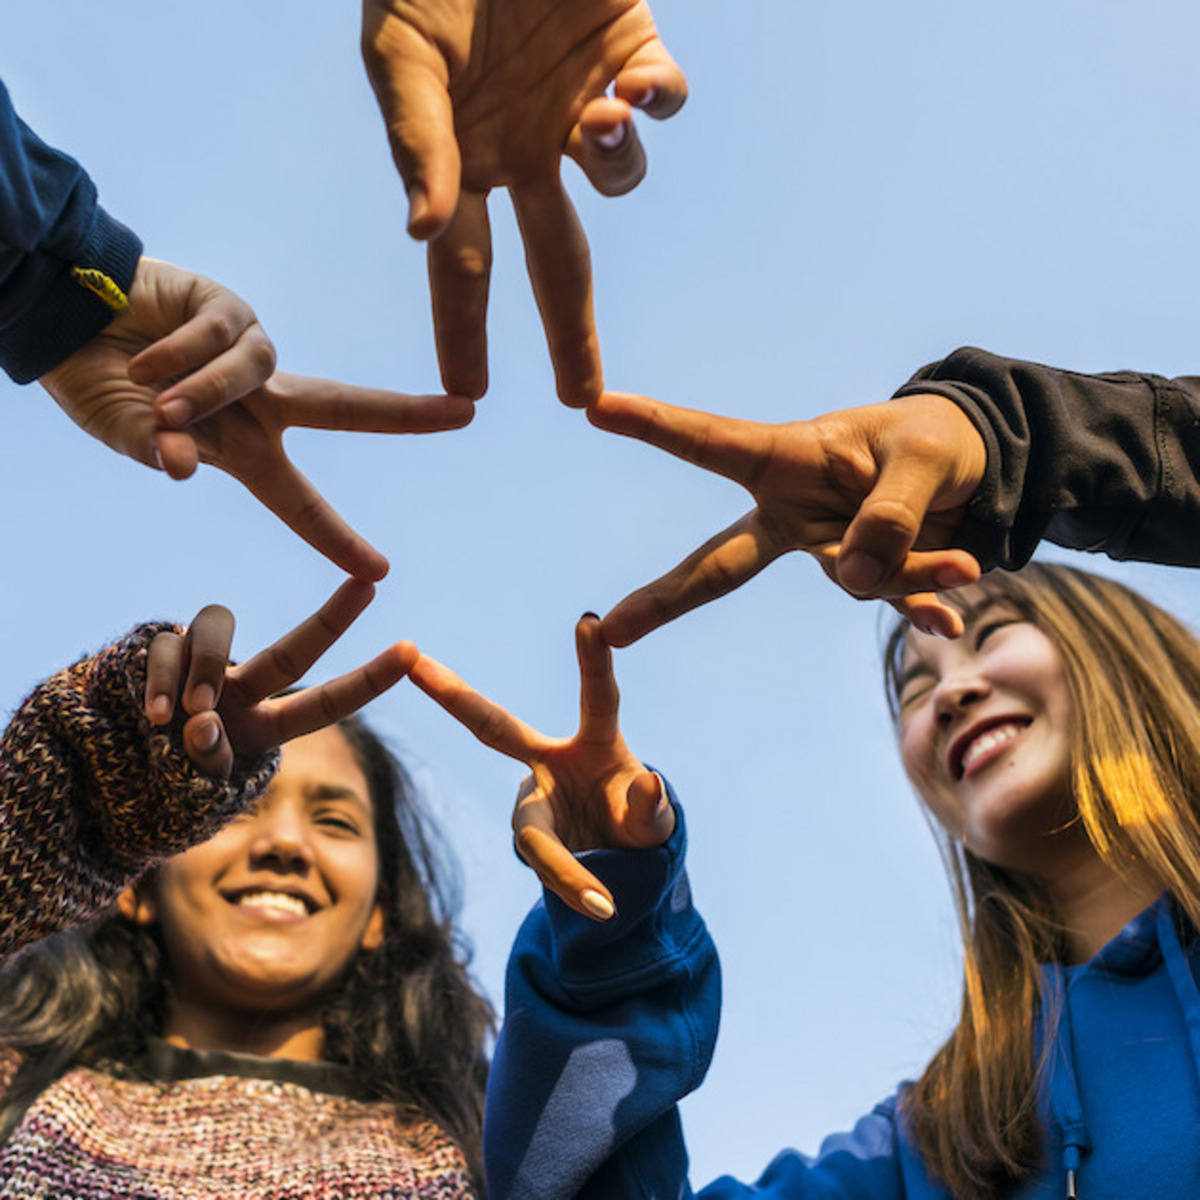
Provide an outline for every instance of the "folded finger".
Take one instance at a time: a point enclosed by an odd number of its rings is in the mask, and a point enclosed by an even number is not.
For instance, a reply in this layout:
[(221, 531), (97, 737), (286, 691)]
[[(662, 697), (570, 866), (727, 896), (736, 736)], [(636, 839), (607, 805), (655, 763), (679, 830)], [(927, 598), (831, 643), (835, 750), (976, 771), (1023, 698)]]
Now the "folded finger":
[(401, 642), (390, 647), (366, 664), (325, 683), (267, 702), (274, 734), (274, 744), (280, 744), (335, 723), (353, 714), (404, 678), (418, 658), (417, 648), (410, 642)]
[(576, 645), (581, 684), (581, 706), (580, 737), (589, 741), (611, 741), (618, 733), (619, 691), (613, 671), (611, 650), (603, 637), (600, 619), (594, 614), (586, 614), (578, 623), (576, 629)]
[(174, 714), (175, 702), (183, 676), (185, 660), (185, 643), (182, 635), (171, 632), (161, 632), (153, 638), (148, 649), (146, 668), (145, 713), (151, 724), (155, 726), (167, 725)]
[(582, 406), (595, 400), (602, 390), (603, 380), (598, 338), (594, 322), (590, 255), (584, 230), (556, 172), (533, 182), (512, 189), (512, 198), (526, 252), (526, 263), (554, 365), (559, 399), (572, 406)]
[(276, 359), (275, 348), (260, 325), (256, 322), (244, 330), (233, 346), (202, 365), (162, 392), (155, 400), (154, 411), (160, 427), (182, 429), (217, 412), (261, 387), (273, 375)]
[(190, 716), (215, 709), (223, 689), (235, 625), (233, 614), (222, 605), (209, 605), (202, 609), (193, 620), (185, 636), (186, 676), (182, 697), (182, 706)]
[[(672, 405), (645, 396), (607, 392), (588, 408), (588, 420), (599, 428), (643, 441), (684, 460), (749, 487), (762, 473), (771, 458), (779, 426), (724, 417)], [(793, 455), (804, 448), (798, 445), (789, 449)]]
[(208, 711), (189, 717), (182, 730), (184, 749), (189, 758), (203, 774), (224, 780), (230, 776), (234, 761), (234, 754), (219, 716), (214, 712)]
[(366, 69), (385, 123), (393, 158), (405, 186), (409, 201), (408, 230), (411, 236), (422, 239), (437, 237), (451, 219), (458, 203), (461, 162), (455, 133), (446, 62), (437, 47), (410, 25), (383, 11), (383, 5), (364, 5), (362, 52)]
[(411, 681), (471, 732), (481, 743), (506, 756), (528, 763), (547, 741), (540, 734), (501, 707), (474, 690), (452, 671), (428, 656), (422, 654), (410, 672)]
[(597, 191), (608, 196), (622, 195), (635, 188), (646, 174), (646, 156), (632, 119), (631, 109), (626, 102), (605, 97), (599, 97), (589, 102), (582, 111), (579, 121), (568, 138), (567, 153), (576, 161)]
[(131, 358), (127, 369), (130, 379), (141, 385), (160, 383), (186, 375), (217, 358), (235, 346), (248, 330), (256, 327), (265, 340), (254, 312), (248, 304), (232, 291), (202, 277), (193, 277), (185, 296), (181, 296), (179, 316), (182, 321), (177, 328)]
[(669, 839), (675, 828), (675, 814), (668, 798), (663, 780), (655, 772), (646, 771), (636, 777), (627, 788), (627, 813), (623, 824), (628, 843), (635, 848), (647, 848), (661, 845)]
[(352, 579), (344, 582), (318, 610), (270, 646), (229, 671), (231, 682), (236, 682), (241, 697), (248, 703), (277, 693), (297, 682), (328, 649), (339, 639), (371, 602), (375, 589), (371, 583)]
[(569, 907), (594, 920), (603, 921), (611, 919), (615, 914), (615, 902), (609, 889), (574, 857), (552, 831), (531, 823), (519, 823), (514, 821), (514, 843), (519, 855), (537, 874), (543, 885), (560, 897)]
[(188, 479), (196, 470), (200, 460), (199, 452), (192, 434), (159, 429), (154, 431), (151, 438), (152, 452), (155, 464), (171, 478), (175, 480)]
[(614, 94), (655, 119), (669, 118), (682, 107), (688, 96), (686, 77), (659, 39), (654, 38), (629, 59), (614, 79)]
[(342, 431), (381, 433), (423, 433), (457, 429), (469, 424), (475, 414), (474, 402), (463, 395), (412, 395), (277, 372), (263, 390), (276, 404), (281, 421), (286, 426)]
[(472, 398), (482, 397), (488, 386), (486, 320), (492, 257), (491, 233), (485, 194), (462, 192), (455, 215), (443, 233), (429, 244), (427, 258), (435, 337), (443, 385), (448, 391)]
[(758, 573), (782, 552), (764, 532), (755, 509), (701, 546), (671, 571), (625, 598), (602, 619), (604, 640), (611, 646), (623, 647), (691, 610), (731, 592)]

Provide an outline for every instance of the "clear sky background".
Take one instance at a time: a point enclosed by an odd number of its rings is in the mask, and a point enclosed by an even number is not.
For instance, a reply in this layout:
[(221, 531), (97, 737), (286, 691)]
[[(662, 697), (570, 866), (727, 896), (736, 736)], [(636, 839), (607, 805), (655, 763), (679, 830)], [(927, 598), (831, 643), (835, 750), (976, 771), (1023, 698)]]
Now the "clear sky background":
[[(734, 415), (782, 421), (885, 398), (917, 368), (965, 343), (1075, 369), (1200, 373), (1195, 56), (1200, 10), (1186, 0), (900, 0), (780, 1), (657, 0), (659, 29), (690, 78), (692, 99), (671, 123), (643, 127), (651, 174), (632, 197), (604, 201), (566, 166), (593, 242), (598, 314), (610, 386)], [(879, 683), (878, 644), (888, 611), (838, 594), (813, 564), (794, 557), (719, 604), (694, 613), (617, 656), (627, 736), (635, 751), (669, 775), (687, 804), (694, 890), (722, 951), (726, 984), (722, 1036), (709, 1080), (684, 1111), (698, 1184), (726, 1170), (750, 1178), (786, 1143), (810, 1150), (918, 1070), (953, 1022), (958, 982), (957, 935), (940, 864), (897, 762)], [(417, 391), (437, 390), (422, 249), (405, 239), (402, 193), (358, 55), (358, 4), (213, 0), (201, 5), (8, 1), (0, 34), (0, 70), (24, 119), (91, 169), (106, 206), (143, 236), (148, 252), (220, 279), (254, 304), (287, 370)], [(410, 638), (527, 720), (554, 733), (574, 729), (577, 691), (571, 627), (584, 609), (604, 610), (746, 510), (742, 490), (634, 443), (603, 434), (558, 403), (508, 204), (501, 194), (492, 205), (497, 251), (491, 311), (492, 387), (468, 430), (420, 439), (293, 433), (288, 448), (342, 513), (394, 562), (376, 602), (325, 665), (344, 670), (399, 637)], [(40, 677), (149, 615), (187, 619), (206, 601), (225, 602), (240, 618), (235, 652), (246, 657), (316, 608), (340, 576), (229, 479), (206, 470), (182, 485), (122, 459), (77, 431), (38, 388), (1, 383), (0, 495), (8, 552), (0, 606), (0, 706), (9, 711)], [(509, 850), (508, 809), (523, 769), (486, 751), (406, 684), (370, 710), (403, 749), (460, 852), (478, 978), (499, 1003), (507, 945), (537, 889)], [(1134, 582), (1194, 624), (1200, 620), (1197, 582), (1183, 571), (1084, 563)]]

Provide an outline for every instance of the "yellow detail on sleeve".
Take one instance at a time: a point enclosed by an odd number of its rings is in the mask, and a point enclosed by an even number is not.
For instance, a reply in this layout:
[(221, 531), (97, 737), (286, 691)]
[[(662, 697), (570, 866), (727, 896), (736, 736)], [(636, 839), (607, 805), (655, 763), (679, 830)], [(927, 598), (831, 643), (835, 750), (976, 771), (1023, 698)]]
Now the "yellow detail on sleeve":
[(112, 279), (100, 270), (77, 267), (71, 269), (71, 276), (82, 286), (96, 295), (115, 313), (121, 313), (129, 307), (128, 297)]

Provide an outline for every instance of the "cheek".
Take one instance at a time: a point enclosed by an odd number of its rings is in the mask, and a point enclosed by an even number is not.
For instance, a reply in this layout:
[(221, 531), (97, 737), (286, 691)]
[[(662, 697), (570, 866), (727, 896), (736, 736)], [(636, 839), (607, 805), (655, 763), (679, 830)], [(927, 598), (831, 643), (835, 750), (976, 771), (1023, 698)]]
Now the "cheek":
[(961, 815), (943, 787), (939, 787), (939, 777), (935, 733), (931, 714), (919, 713), (901, 722), (899, 732), (898, 747), (903, 767), (926, 810), (946, 831), (957, 837), (961, 834)]

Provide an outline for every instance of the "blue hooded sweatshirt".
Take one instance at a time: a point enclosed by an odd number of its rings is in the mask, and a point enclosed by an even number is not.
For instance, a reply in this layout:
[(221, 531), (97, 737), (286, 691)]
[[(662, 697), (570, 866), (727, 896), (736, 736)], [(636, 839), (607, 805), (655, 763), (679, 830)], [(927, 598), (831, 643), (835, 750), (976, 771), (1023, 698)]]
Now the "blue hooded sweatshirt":
[[(688, 1200), (687, 1156), (675, 1103), (703, 1080), (715, 1043), (720, 1005), (720, 976), (715, 947), (693, 905), (684, 866), (685, 834), (681, 812), (676, 832), (664, 847), (651, 851), (595, 851), (579, 856), (614, 893), (619, 916), (604, 925), (580, 916), (548, 892), (518, 933), (508, 969), (505, 1018), (492, 1067), (485, 1124), (485, 1151), (490, 1200)], [(1045, 989), (1058, 1012), (1039, 1095), (1045, 1138), (1044, 1158), (1012, 1192), (1013, 1199), (1127, 1200), (1200, 1196), (1200, 998), (1193, 978), (1200, 947), (1166, 896), (1135, 919), (1091, 961), (1078, 967), (1046, 967)], [(786, 1149), (752, 1186), (724, 1176), (699, 1192), (699, 1200), (949, 1200), (947, 1191), (930, 1180), (898, 1114), (896, 1095), (862, 1118), (851, 1131), (827, 1137), (814, 1157)]]
[(45, 144), (17, 117), (4, 84), (0, 81), (0, 367), (17, 383), (29, 382), (58, 365), (102, 330), (125, 303), (141, 253), (140, 240), (98, 206), (95, 186), (78, 162)]

